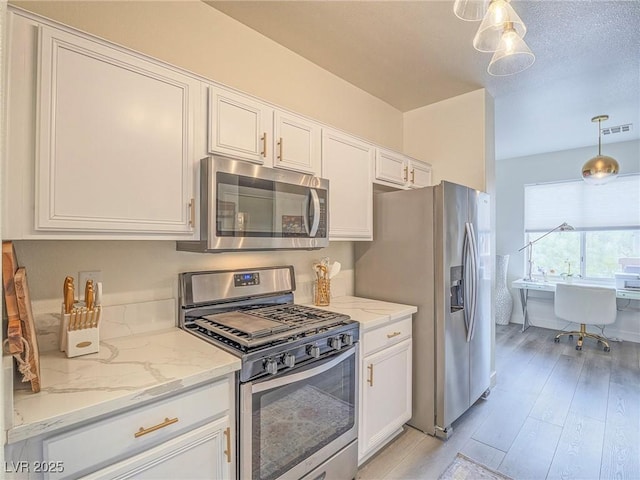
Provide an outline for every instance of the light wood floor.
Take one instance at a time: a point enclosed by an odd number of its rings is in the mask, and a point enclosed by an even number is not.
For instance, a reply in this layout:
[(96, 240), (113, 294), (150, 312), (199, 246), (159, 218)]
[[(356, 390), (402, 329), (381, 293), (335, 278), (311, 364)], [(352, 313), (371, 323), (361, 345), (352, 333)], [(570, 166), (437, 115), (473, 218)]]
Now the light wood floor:
[(453, 435), (445, 442), (406, 426), (403, 433), (360, 468), (357, 478), (362, 480), (385, 479), (436, 479), (459, 452), (516, 479), (640, 479), (640, 344), (629, 342), (611, 342), (611, 353), (606, 353), (591, 340), (586, 340), (582, 351), (576, 351), (573, 343), (565, 336), (558, 345), (554, 341), (555, 331), (532, 327), (522, 334), (520, 325), (496, 326), (496, 367), (497, 383), (487, 400), (480, 400), (453, 425)]

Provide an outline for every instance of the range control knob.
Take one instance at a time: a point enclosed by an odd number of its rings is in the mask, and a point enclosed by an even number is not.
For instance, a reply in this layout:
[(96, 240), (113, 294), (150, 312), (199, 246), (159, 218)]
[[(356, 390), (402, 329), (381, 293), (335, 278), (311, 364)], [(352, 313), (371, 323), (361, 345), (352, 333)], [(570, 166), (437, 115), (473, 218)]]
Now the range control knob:
[(342, 335), (342, 342), (345, 346), (349, 346), (353, 345), (353, 334), (349, 333), (347, 333)]
[(330, 337), (328, 341), (328, 345), (335, 350), (340, 350), (342, 347), (342, 340), (340, 337), (336, 336), (337, 337)]
[(274, 375), (278, 372), (278, 368), (276, 360), (269, 358), (264, 361), (264, 367), (267, 373)]
[(307, 346), (307, 354), (315, 358), (319, 358), (320, 356), (320, 347), (316, 345), (309, 345), (311, 346)]
[(293, 354), (289, 353), (285, 353), (282, 358), (282, 363), (287, 367), (292, 368), (295, 364), (295, 357)]

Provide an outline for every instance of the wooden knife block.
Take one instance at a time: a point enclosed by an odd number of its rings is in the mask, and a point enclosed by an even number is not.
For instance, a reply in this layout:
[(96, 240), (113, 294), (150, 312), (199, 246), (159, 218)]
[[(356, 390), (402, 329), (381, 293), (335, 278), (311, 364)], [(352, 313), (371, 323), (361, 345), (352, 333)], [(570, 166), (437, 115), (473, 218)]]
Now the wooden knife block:
[[(79, 324), (91, 313), (85, 310), (81, 313), (77, 312), (66, 314), (62, 311), (60, 327), (60, 351), (65, 351), (68, 358), (99, 352), (99, 343), (100, 339), (99, 332), (99, 328), (102, 310), (100, 305), (93, 310), (93, 323), (97, 326), (91, 327), (78, 328), (70, 330), (70, 326), (73, 327), (73, 323)], [(72, 322), (73, 315), (76, 322)]]

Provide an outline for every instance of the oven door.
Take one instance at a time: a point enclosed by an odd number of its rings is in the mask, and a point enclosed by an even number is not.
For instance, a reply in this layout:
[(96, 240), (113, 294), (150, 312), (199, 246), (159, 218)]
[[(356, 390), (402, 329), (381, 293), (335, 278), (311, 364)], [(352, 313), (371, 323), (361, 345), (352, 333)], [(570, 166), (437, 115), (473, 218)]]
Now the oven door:
[[(325, 462), (357, 439), (357, 348), (355, 344), (348, 349), (281, 375), (258, 381), (245, 383), (240, 386), (240, 479), (264, 480), (283, 478), (300, 478)], [(344, 475), (355, 475), (357, 468), (357, 453), (351, 463)]]
[(210, 211), (208, 220), (208, 248), (214, 250), (237, 250), (313, 248), (328, 247), (328, 180), (289, 171), (262, 167), (216, 157), (208, 159), (208, 196), (207, 207)]

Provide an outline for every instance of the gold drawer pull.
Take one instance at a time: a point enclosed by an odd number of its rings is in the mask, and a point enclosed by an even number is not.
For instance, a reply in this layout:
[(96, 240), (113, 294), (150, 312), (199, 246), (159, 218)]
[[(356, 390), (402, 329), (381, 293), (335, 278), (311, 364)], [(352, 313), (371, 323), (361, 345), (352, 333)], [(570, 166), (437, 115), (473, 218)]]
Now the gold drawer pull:
[(367, 367), (369, 371), (369, 377), (367, 380), (367, 381), (372, 388), (373, 384), (373, 371), (374, 367), (373, 364), (371, 364)]
[(137, 438), (170, 425), (178, 422), (178, 417), (170, 419), (166, 416), (164, 422), (146, 429), (142, 427), (134, 434), (134, 437)]
[(226, 449), (224, 452), (227, 458), (227, 463), (231, 463), (231, 436), (230, 427), (227, 427), (224, 432), (224, 434), (226, 438)]
[(412, 169), (411, 174), (411, 182), (412, 184), (415, 183), (415, 169)]
[(262, 142), (262, 148), (261, 155), (266, 158), (267, 154), (267, 133), (265, 132), (261, 138)]
[(388, 339), (393, 338), (402, 334), (401, 333), (400, 331), (395, 331), (392, 333), (387, 334), (387, 337)]
[(278, 157), (277, 155), (278, 160), (283, 161), (283, 141), (282, 137), (280, 137), (278, 143), (279, 150)]
[(192, 198), (189, 203), (189, 226), (194, 227), (195, 227), (195, 199)]
[(405, 166), (403, 170), (404, 172), (404, 180), (405, 182), (408, 181), (408, 166)]

